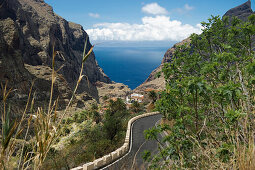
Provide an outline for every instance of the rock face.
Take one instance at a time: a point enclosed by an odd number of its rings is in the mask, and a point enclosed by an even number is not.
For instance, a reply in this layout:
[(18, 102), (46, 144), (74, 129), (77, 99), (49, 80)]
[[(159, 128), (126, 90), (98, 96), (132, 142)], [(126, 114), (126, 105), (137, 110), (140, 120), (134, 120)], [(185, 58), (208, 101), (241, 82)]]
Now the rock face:
[(141, 92), (139, 91), (143, 91), (147, 89), (163, 90), (165, 87), (165, 82), (163, 73), (159, 78), (156, 77), (157, 73), (161, 72), (164, 65), (166, 63), (170, 62), (177, 47), (178, 46), (191, 43), (190, 42), (190, 39), (188, 38), (184, 40), (178, 43), (177, 43), (172, 47), (168, 49), (164, 55), (163, 59), (162, 60), (161, 65), (154, 70), (152, 72), (149, 76), (145, 81), (144, 83), (137, 87), (134, 91)]
[[(175, 44), (172, 48), (168, 49), (163, 58), (160, 66), (154, 70), (152, 72), (149, 76), (144, 83), (137, 87), (134, 91), (143, 91), (148, 88), (152, 88), (157, 90), (161, 90), (165, 88), (165, 81), (162, 73), (160, 78), (156, 78), (157, 73), (161, 71), (162, 71), (163, 65), (166, 63), (171, 62), (171, 59), (175, 51), (177, 46), (190, 43), (190, 39), (188, 38), (179, 43)], [(254, 13), (251, 8), (251, 2), (250, 0), (245, 3), (241, 5), (231, 9), (225, 13), (226, 14), (222, 17), (227, 16), (231, 17), (230, 18), (235, 16), (244, 21), (246, 21), (249, 15), (254, 14)]]
[[(9, 82), (9, 86), (17, 89), (17, 94), (22, 94), (27, 93), (31, 85), (32, 79), (37, 79), (34, 87), (42, 96), (47, 95), (50, 85), (50, 72), (52, 64), (52, 60), (53, 46), (57, 53), (55, 60), (55, 69), (59, 69), (63, 64), (64, 66), (58, 73), (56, 89), (56, 94), (61, 94), (64, 99), (71, 95), (71, 89), (73, 89), (79, 76), (84, 45), (85, 40), (88, 39), (87, 51), (90, 49), (91, 45), (87, 34), (80, 25), (67, 21), (54, 13), (52, 7), (45, 3), (44, 0), (0, 0), (0, 83), (5, 83), (7, 79)], [(82, 80), (78, 91), (81, 93), (85, 92), (89, 95), (98, 100), (98, 93), (95, 84), (98, 81), (107, 83), (111, 83), (111, 80), (106, 76), (98, 65), (95, 59), (94, 53), (92, 53), (85, 63), (84, 70), (84, 74), (88, 77)]]
[(104, 97), (106, 97), (110, 99), (113, 98), (120, 98), (125, 99), (126, 96), (131, 93), (132, 90), (125, 85), (121, 83), (116, 83), (114, 82), (110, 84), (105, 83), (101, 82), (97, 82), (96, 84), (98, 91), (100, 102), (100, 103), (104, 103)]
[(231, 9), (230, 10), (226, 12), (224, 16), (229, 16), (230, 18), (235, 16), (244, 21), (246, 21), (248, 17), (249, 16), (254, 13), (251, 7), (251, 2), (250, 0), (245, 3), (243, 3), (243, 4)]

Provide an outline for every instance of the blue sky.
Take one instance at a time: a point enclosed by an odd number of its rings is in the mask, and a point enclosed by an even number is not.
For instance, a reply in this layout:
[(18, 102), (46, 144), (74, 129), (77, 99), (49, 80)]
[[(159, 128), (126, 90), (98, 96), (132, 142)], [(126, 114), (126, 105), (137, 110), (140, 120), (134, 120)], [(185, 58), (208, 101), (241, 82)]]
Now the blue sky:
[[(222, 16), (226, 11), (247, 1), (245, 0), (156, 0), (89, 0), (91, 1), (85, 0), (44, 0), (53, 7), (54, 11), (61, 16), (69, 21), (81, 24), (88, 33), (92, 42), (105, 41), (135, 41), (139, 42), (144, 41), (167, 41), (176, 42), (188, 37), (192, 32), (199, 33), (201, 28), (199, 24), (201, 21), (205, 21), (212, 15), (218, 15)], [(255, 0), (252, 0), (252, 5), (255, 4)]]

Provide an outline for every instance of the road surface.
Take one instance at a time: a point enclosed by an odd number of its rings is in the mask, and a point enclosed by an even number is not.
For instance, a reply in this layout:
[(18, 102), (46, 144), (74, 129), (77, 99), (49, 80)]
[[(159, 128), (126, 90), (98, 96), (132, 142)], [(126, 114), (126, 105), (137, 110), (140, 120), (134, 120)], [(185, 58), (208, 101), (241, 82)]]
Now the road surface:
[(132, 135), (131, 142), (129, 152), (121, 158), (106, 167), (102, 168), (104, 170), (129, 170), (133, 168), (133, 169), (140, 170), (146, 169), (149, 165), (143, 161), (142, 157), (143, 153), (145, 150), (149, 150), (153, 153), (156, 153), (158, 145), (157, 145), (156, 141), (152, 140), (149, 141), (145, 140), (144, 135), (144, 130), (146, 130), (150, 128), (155, 126), (156, 122), (161, 119), (162, 115), (158, 114), (159, 115), (155, 115), (139, 119), (133, 123), (131, 131), (132, 131)]

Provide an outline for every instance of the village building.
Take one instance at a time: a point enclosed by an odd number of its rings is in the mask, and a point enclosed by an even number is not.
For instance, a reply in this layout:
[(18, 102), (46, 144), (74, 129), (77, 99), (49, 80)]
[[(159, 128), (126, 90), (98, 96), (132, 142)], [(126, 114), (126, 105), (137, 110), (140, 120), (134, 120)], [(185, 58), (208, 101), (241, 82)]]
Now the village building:
[(140, 103), (143, 102), (144, 98), (144, 95), (136, 93), (132, 93), (130, 96), (126, 96), (126, 103), (133, 103), (131, 102), (136, 101)]

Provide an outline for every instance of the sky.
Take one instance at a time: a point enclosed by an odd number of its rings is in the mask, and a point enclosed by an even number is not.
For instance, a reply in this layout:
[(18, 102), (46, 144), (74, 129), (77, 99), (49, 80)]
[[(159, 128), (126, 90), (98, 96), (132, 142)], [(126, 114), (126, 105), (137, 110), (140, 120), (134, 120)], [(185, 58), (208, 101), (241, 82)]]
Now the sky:
[[(146, 44), (162, 44), (170, 42), (177, 42), (186, 38), (193, 33), (201, 33), (201, 27), (200, 23), (207, 20), (211, 15), (218, 15), (222, 16), (228, 10), (241, 4), (246, 2), (248, 0), (71, 0), (45, 0), (46, 3), (50, 4), (53, 8), (54, 12), (66, 19), (66, 20), (81, 24), (90, 37), (91, 43), (106, 42), (124, 43), (132, 42), (138, 44), (142, 42)], [(255, 0), (252, 0), (252, 8), (255, 4)]]

